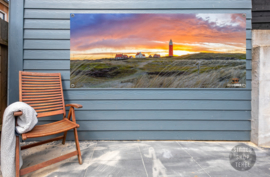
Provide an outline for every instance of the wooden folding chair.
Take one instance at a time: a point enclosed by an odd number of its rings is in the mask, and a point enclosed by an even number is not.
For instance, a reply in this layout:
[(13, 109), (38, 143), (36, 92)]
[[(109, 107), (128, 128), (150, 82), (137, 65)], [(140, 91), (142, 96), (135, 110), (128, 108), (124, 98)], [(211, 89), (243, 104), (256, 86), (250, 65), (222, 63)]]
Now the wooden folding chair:
[[(77, 131), (77, 129), (79, 126), (76, 122), (74, 108), (82, 108), (82, 105), (76, 104), (64, 104), (63, 92), (61, 78), (61, 73), (42, 73), (26, 72), (20, 71), (19, 76), (19, 100), (28, 104), (34, 108), (38, 114), (37, 118), (63, 114), (63, 120), (57, 121), (49, 124), (37, 125), (29, 132), (22, 134), (22, 139), (25, 140), (29, 138), (34, 138), (52, 135), (61, 133), (65, 133), (63, 135), (58, 137), (23, 146), (21, 147), (21, 151), (22, 150), (50, 142), (60, 140), (62, 139), (62, 144), (65, 144), (66, 137), (67, 131), (73, 129), (75, 138), (76, 146), (76, 151), (67, 154), (39, 164), (35, 165), (22, 169), (19, 168), (19, 136), (16, 137), (16, 177), (20, 176), (61, 161), (71, 157), (77, 155), (78, 157), (79, 164), (82, 164), (82, 160), (81, 155)], [(13, 116), (19, 116), (23, 114), (22, 112), (15, 112)], [(69, 112), (66, 119), (66, 112), (65, 107), (70, 107)], [(72, 122), (70, 119), (72, 116)], [(16, 121), (17, 124), (17, 118)]]

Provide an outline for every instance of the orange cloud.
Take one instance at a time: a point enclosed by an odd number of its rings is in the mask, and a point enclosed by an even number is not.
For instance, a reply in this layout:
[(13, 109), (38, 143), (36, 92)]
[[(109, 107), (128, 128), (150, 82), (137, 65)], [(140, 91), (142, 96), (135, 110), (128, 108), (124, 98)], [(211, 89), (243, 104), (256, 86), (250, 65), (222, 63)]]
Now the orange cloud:
[[(174, 50), (180, 50), (192, 52), (200, 52), (204, 51), (213, 52), (219, 52), (219, 46), (220, 48), (220, 52), (224, 51), (231, 52), (245, 52), (246, 35), (245, 30), (246, 26), (245, 19), (242, 14), (225, 14), (226, 19), (225, 23), (221, 20), (222, 23), (213, 22), (207, 18), (202, 18), (195, 15), (197, 14), (115, 14), (74, 14), (78, 18), (71, 19), (71, 54), (85, 53), (89, 54), (93, 53), (109, 53), (121, 51), (133, 51), (158, 49), (163, 50), (167, 50), (169, 40), (172, 39), (174, 43)], [(92, 16), (90, 21), (82, 21), (87, 17)]]

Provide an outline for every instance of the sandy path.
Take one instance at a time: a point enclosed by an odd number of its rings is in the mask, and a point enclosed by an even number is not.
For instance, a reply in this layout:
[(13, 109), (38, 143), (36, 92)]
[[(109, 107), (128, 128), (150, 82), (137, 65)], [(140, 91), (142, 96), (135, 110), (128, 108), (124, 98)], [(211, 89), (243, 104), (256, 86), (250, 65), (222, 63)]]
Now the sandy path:
[[(117, 87), (122, 84), (121, 81), (122, 81), (135, 78), (139, 77), (145, 74), (146, 74), (146, 73), (138, 69), (137, 72), (131, 75), (127, 76), (123, 78), (118, 78), (117, 80), (109, 81), (104, 82), (96, 85), (95, 86), (94, 88), (99, 88), (114, 87), (120, 88), (121, 87)], [(83, 88), (89, 88), (89, 85), (92, 89), (94, 87), (91, 87), (91, 84), (87, 83), (85, 83), (83, 86)]]
[(139, 68), (141, 68), (145, 66), (147, 64), (153, 61), (154, 60), (148, 60), (144, 62), (142, 62), (139, 64)]
[[(147, 60), (143, 62), (142, 62), (138, 65), (137, 72), (131, 75), (127, 76), (123, 78), (118, 78), (117, 80), (107, 81), (106, 82), (95, 85), (95, 88), (99, 88), (114, 87), (119, 88), (120, 85), (127, 84), (125, 83), (121, 83), (121, 81), (122, 81), (135, 78), (139, 77), (145, 74), (147, 74), (143, 71), (139, 69), (142, 68), (147, 64), (152, 62), (154, 60)], [(85, 83), (83, 87), (84, 88), (88, 88), (92, 84)]]

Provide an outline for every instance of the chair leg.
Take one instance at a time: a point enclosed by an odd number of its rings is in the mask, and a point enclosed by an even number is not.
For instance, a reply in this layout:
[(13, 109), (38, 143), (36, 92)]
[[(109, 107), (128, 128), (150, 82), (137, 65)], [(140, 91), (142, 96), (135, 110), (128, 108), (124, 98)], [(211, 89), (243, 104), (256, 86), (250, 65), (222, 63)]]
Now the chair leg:
[(77, 154), (78, 158), (79, 164), (82, 164), (82, 161), (80, 148), (79, 141), (78, 137), (77, 128), (74, 128), (74, 134), (76, 146), (77, 151), (78, 155)]
[(19, 177), (20, 175), (20, 163), (19, 150), (20, 146), (19, 145), (19, 136), (16, 136), (16, 146), (15, 155), (16, 159), (15, 157), (15, 163), (16, 177)]
[(64, 134), (62, 142), (63, 146), (65, 143), (67, 134), (67, 130), (65, 133), (64, 131)]

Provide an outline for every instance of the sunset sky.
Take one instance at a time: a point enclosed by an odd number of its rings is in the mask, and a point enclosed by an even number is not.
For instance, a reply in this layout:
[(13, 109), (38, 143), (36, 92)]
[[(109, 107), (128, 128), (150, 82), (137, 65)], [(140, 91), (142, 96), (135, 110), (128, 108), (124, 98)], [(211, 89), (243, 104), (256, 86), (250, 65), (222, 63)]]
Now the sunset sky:
[(70, 19), (70, 39), (71, 59), (89, 59), (114, 58), (116, 53), (122, 53), (134, 57), (137, 52), (141, 52), (147, 56), (151, 54), (159, 54), (162, 56), (168, 56), (169, 40), (172, 39), (174, 46), (174, 55), (177, 56), (200, 52), (231, 53), (246, 53), (246, 17), (242, 14), (75, 14)]

